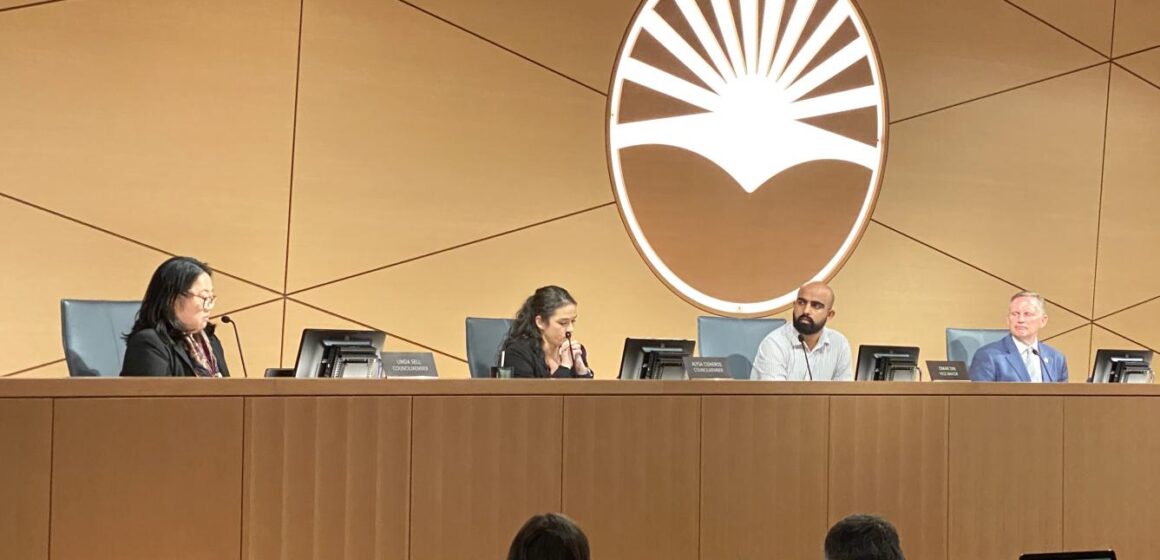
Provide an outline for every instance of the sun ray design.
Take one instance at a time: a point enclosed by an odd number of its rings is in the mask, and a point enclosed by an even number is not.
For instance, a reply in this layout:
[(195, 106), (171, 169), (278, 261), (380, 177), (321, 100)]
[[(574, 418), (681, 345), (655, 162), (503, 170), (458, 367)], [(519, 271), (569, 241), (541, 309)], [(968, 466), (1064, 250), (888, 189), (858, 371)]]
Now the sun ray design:
[[(693, 30), (699, 42), (706, 50), (715, 66), (723, 77), (737, 77), (730, 62), (726, 58), (723, 50), (714, 37), (711, 29), (701, 10), (694, 0), (675, 0), (683, 16)], [(655, 8), (656, 2), (652, 2), (652, 6), (649, 7), (650, 15), (655, 14)]]
[(767, 1), (762, 16), (761, 33), (759, 37), (758, 70), (758, 75), (768, 75), (773, 62), (774, 48), (778, 39), (782, 17), (783, 3), (774, 1)]
[[(818, 6), (817, 0), (797, 0), (785, 18), (783, 1), (709, 0), (708, 9), (702, 9), (695, 0), (674, 0), (683, 24), (691, 29), (697, 44), (692, 45), (675, 30), (676, 22), (668, 21), (657, 12), (658, 0), (651, 0), (642, 8), (640, 33), (647, 33), (705, 85), (697, 84), (632, 57), (631, 47), (638, 36), (631, 35), (618, 66), (609, 131), (610, 147), (614, 151), (641, 145), (668, 145), (699, 154), (724, 169), (745, 191), (751, 193), (785, 170), (811, 161), (842, 160), (874, 170), (880, 161), (883, 97), (876, 70), (872, 69), (873, 83), (818, 94), (814, 93), (850, 68), (872, 56), (869, 42), (849, 0), (837, 0), (807, 35), (806, 27)], [(616, 101), (625, 80), (703, 110), (699, 113), (621, 123), (617, 117)], [(802, 121), (864, 108), (879, 108), (878, 141), (871, 145)], [(846, 22), (853, 22), (860, 35), (823, 59), (821, 53)], [(705, 16), (713, 17), (720, 41)]]
[(798, 41), (811, 12), (816, 3), (814, 0), (800, 0), (795, 4), (786, 28), (780, 40), (771, 73), (775, 78), (780, 75)]
[(719, 28), (724, 39), (726, 49), (730, 59), (735, 74), (739, 76), (745, 75), (745, 63), (741, 45), (729, 0), (712, 0), (713, 11)]

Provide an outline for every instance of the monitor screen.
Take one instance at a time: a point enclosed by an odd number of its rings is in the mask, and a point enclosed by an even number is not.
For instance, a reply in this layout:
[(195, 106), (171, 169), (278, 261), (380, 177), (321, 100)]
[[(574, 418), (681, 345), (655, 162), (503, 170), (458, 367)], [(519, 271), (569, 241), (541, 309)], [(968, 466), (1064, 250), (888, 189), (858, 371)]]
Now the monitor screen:
[(1128, 350), (1098, 349), (1092, 373), (1089, 382), (1096, 383), (1152, 383), (1150, 363), (1152, 357), (1152, 352), (1147, 350)]
[(1114, 551), (1110, 550), (1102, 551), (1059, 552), (1051, 553), (1025, 553), (1020, 556), (1020, 560), (1116, 560), (1116, 555)]
[(859, 348), (855, 379), (859, 381), (919, 381), (918, 368), (919, 347), (911, 347), (875, 345), (860, 345)]
[(693, 356), (695, 342), (691, 340), (651, 339), (626, 338), (622, 355), (619, 379), (686, 379), (683, 362), (683, 358)]
[(367, 330), (347, 330), (303, 329), (294, 375), (298, 378), (333, 377), (378, 377), (369, 370), (377, 364), (386, 336), (384, 332)]

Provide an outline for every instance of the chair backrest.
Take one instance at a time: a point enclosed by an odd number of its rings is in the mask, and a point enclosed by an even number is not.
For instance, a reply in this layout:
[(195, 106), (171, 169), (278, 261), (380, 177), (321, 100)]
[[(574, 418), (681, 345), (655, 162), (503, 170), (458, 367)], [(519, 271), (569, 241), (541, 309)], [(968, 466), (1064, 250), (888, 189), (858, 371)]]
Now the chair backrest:
[(708, 316), (699, 316), (698, 321), (698, 345), (700, 357), (726, 357), (732, 376), (736, 379), (749, 379), (753, 361), (762, 340), (770, 333), (785, 324), (787, 320), (776, 318), (743, 319)]
[(70, 376), (118, 376), (122, 367), (125, 349), (124, 335), (131, 330), (141, 303), (137, 301), (112, 301), (68, 300), (61, 300), (61, 315), (62, 337), (66, 360)]
[(483, 378), (490, 377), (490, 368), (495, 365), (502, 344), (513, 320), (500, 318), (481, 318), (467, 317), (466, 322), (466, 341), (467, 357), (471, 378)]
[(1010, 332), (1005, 329), (976, 329), (946, 328), (947, 361), (962, 361), (969, 366), (976, 351), (983, 346), (1001, 339)]

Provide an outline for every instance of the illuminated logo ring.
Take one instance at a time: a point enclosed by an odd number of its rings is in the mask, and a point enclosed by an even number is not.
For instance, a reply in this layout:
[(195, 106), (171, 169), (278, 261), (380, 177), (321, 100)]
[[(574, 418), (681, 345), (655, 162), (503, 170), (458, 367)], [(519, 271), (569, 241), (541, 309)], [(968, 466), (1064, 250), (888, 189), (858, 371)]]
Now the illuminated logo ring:
[[(668, 156), (707, 160), (745, 194), (754, 197), (793, 168), (816, 162), (834, 162), (862, 170), (868, 178), (855, 185), (858, 196), (835, 241), (831, 256), (793, 280), (829, 280), (852, 252), (867, 224), (877, 198), (886, 154), (887, 104), (880, 63), (869, 31), (858, 8), (849, 0), (644, 0), (627, 34), (617, 59), (609, 99), (607, 132), (610, 170), (619, 210), (634, 243), (652, 270), (679, 295), (703, 309), (726, 314), (761, 316), (791, 304), (795, 291), (790, 285), (778, 287), (776, 293), (758, 294), (752, 289), (738, 298), (715, 293), (713, 288), (682, 277), (649, 239), (679, 235), (668, 230), (662, 235), (642, 224), (625, 171), (625, 154), (646, 147), (665, 149)], [(858, 113), (866, 131), (860, 139), (826, 120)], [(703, 188), (696, 184), (674, 186), (674, 195)], [(663, 109), (648, 111), (627, 107), (647, 105), (645, 98)], [(691, 241), (699, 233), (694, 224), (685, 224)], [(705, 216), (706, 220), (728, 220), (728, 216)], [(728, 252), (731, 247), (714, 246), (711, 251)], [(770, 220), (790, 219), (771, 212)]]

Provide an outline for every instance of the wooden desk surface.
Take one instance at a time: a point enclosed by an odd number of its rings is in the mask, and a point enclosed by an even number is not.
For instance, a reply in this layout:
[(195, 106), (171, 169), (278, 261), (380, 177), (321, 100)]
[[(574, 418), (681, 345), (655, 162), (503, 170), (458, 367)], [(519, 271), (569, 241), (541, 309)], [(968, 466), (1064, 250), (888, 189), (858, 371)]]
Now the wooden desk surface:
[(248, 378), (211, 379), (179, 378), (69, 378), (65, 379), (0, 379), (0, 398), (164, 397), (333, 396), (383, 396), (586, 395), (772, 395), (985, 396), (1108, 396), (1145, 397), (1160, 396), (1160, 385), (1116, 384), (1051, 384), (935, 382), (782, 382), (715, 380), (666, 381), (474, 379), (446, 379), (403, 380)]

